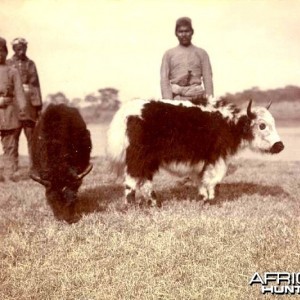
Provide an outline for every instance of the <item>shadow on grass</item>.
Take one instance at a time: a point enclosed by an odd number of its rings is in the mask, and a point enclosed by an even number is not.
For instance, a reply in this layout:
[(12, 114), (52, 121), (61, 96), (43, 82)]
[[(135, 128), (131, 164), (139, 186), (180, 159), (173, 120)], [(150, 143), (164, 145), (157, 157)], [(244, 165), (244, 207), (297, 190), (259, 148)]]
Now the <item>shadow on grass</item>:
[[(58, 198), (54, 197), (53, 198), (47, 197), (47, 201), (55, 217), (59, 220), (63, 220), (69, 223), (69, 224), (78, 222), (84, 215), (90, 214), (96, 212), (102, 212), (106, 211), (113, 202), (117, 203), (115, 200), (123, 196), (123, 187), (120, 185), (103, 185), (98, 187), (86, 189), (78, 193), (78, 197), (76, 201), (67, 204), (63, 202)], [(116, 209), (122, 209), (121, 207), (119, 208)]]
[[(97, 212), (103, 212), (108, 210), (108, 208), (113, 206), (118, 211), (126, 211), (126, 209), (123, 205), (123, 200), (124, 190), (122, 185), (110, 184), (86, 189), (78, 193), (78, 198), (75, 204), (64, 206), (61, 202), (57, 208), (52, 210), (56, 218), (60, 220), (64, 220), (70, 224), (78, 222), (83, 216)], [(218, 186), (216, 190), (216, 198), (212, 201), (208, 202), (212, 205), (216, 205), (226, 201), (234, 201), (243, 196), (244, 195), (277, 196), (289, 196), (281, 187), (268, 185), (263, 185), (251, 183), (239, 182), (241, 183), (225, 183)], [(159, 199), (163, 203), (170, 200), (174, 201), (197, 200), (198, 198), (197, 188), (195, 186), (187, 185), (178, 185), (178, 186), (170, 188), (158, 190), (157, 195)], [(117, 200), (121, 198), (121, 202)]]
[(109, 205), (117, 199), (123, 196), (124, 191), (123, 190), (123, 186), (110, 184), (108, 185), (104, 185), (93, 188), (89, 188), (79, 193), (78, 198), (76, 205), (76, 212), (82, 214), (87, 214), (95, 212), (101, 212), (106, 211)]
[[(209, 202), (212, 205), (221, 203), (225, 201), (234, 201), (241, 197), (244, 195), (252, 196), (250, 195), (271, 196), (286, 196), (290, 195), (280, 187), (276, 186), (256, 184), (254, 183), (240, 182), (238, 183), (222, 183), (216, 187), (216, 196), (214, 200)], [(198, 197), (197, 187), (190, 185), (181, 185), (168, 189), (159, 191), (158, 194), (162, 202), (172, 199), (179, 201), (184, 199), (195, 200), (200, 200)]]
[[(76, 214), (81, 218), (83, 215), (95, 212), (102, 212), (107, 210), (107, 209), (112, 203), (117, 204), (116, 210), (123, 210), (122, 204), (116, 203), (116, 199), (123, 199), (124, 190), (122, 185), (115, 185), (111, 184), (97, 187), (92, 189), (88, 189), (80, 193), (78, 201), (76, 205)], [(275, 186), (243, 182), (237, 183), (226, 183), (218, 185), (216, 189), (216, 198), (212, 201), (208, 202), (212, 205), (216, 205), (226, 201), (235, 201), (244, 195), (277, 196), (288, 196), (288, 193), (284, 191), (281, 187)], [(173, 188), (158, 190), (157, 193), (158, 198), (163, 202), (169, 201), (170, 199), (180, 201), (186, 199), (193, 200), (198, 198), (197, 187), (190, 185), (179, 185)]]

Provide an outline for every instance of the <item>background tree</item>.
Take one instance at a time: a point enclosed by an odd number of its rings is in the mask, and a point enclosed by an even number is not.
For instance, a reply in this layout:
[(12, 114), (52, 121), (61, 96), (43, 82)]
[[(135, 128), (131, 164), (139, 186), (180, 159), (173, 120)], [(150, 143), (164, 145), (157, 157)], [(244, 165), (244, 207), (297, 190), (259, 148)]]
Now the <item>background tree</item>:
[(74, 98), (70, 101), (70, 105), (74, 107), (78, 108), (80, 107), (80, 103), (82, 103), (82, 99), (77, 97), (75, 98)]
[(84, 101), (90, 103), (92, 105), (96, 105), (101, 103), (101, 98), (99, 96), (95, 96), (93, 93), (89, 93), (91, 94), (86, 95), (84, 99)]

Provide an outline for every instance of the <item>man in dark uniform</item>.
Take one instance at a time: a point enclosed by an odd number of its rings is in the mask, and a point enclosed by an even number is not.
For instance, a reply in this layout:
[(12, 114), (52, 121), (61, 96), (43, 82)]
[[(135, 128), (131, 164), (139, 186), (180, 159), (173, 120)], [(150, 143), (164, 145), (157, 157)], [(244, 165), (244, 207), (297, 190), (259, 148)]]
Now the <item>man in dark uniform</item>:
[(42, 107), (42, 103), (40, 86), (38, 74), (36, 67), (34, 62), (26, 56), (27, 46), (27, 41), (23, 38), (15, 38), (12, 42), (12, 46), (15, 53), (12, 58), (7, 61), (8, 64), (16, 67), (20, 73), (24, 92), (26, 97), (25, 117), (21, 121), (21, 126), (18, 130), (17, 134), (17, 138), (18, 142), (23, 127), (27, 141), (29, 158), (31, 153), (31, 143), (33, 131), (37, 120), (41, 111)]
[(0, 181), (9, 180), (16, 180), (14, 175), (17, 170), (18, 166), (17, 154), (18, 150), (18, 143), (17, 134), (20, 127), (20, 118), (24, 117), (25, 111), (24, 113), (26, 102), (25, 95), (23, 91), (21, 79), (18, 71), (12, 66), (7, 65), (6, 60), (8, 52), (5, 39), (0, 37), (0, 127), (1, 141), (3, 149), (3, 162), (4, 168), (3, 175), (0, 175)]

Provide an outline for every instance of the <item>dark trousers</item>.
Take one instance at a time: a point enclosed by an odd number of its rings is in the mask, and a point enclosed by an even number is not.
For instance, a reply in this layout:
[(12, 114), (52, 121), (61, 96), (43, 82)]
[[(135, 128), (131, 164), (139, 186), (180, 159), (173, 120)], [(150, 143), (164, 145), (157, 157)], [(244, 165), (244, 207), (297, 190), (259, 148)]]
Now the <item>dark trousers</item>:
[(18, 155), (19, 139), (23, 128), (27, 143), (29, 159), (29, 165), (31, 169), (31, 152), (32, 138), (35, 125), (36, 124), (32, 121), (22, 121), (21, 123), (21, 127), (17, 129), (16, 130), (17, 148), (16, 159), (18, 162)]
[(3, 164), (4, 168), (3, 175), (5, 176), (9, 176), (13, 175), (13, 173), (17, 171), (18, 167), (18, 143), (17, 132), (19, 128), (18, 129), (6, 130), (2, 130), (0, 131), (1, 135), (1, 141), (3, 149)]

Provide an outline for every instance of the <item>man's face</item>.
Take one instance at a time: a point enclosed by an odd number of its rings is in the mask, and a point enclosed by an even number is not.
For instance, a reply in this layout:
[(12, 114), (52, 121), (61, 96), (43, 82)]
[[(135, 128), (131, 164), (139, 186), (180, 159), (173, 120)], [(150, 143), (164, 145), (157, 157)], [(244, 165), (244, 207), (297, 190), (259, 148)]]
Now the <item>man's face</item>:
[(189, 46), (191, 43), (193, 32), (193, 31), (190, 26), (179, 26), (176, 31), (176, 35), (179, 41), (179, 43), (183, 46)]
[(22, 44), (16, 44), (18, 45), (14, 45), (13, 49), (16, 55), (19, 59), (24, 59), (26, 55), (27, 46)]
[(6, 60), (7, 54), (7, 52), (5, 48), (4, 47), (0, 47), (0, 64), (4, 64)]

